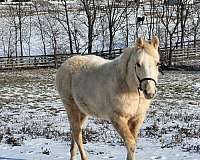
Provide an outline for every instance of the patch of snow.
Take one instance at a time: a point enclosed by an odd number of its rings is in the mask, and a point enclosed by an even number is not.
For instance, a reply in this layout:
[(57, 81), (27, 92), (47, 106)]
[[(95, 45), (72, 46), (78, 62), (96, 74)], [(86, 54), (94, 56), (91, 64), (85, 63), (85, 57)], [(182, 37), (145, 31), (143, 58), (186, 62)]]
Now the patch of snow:
[(200, 83), (198, 82), (192, 86), (194, 87), (194, 88), (198, 90), (200, 90)]
[[(69, 149), (70, 151), (70, 146), (68, 142), (58, 141), (51, 140), (51, 139), (38, 138), (34, 139), (26, 140), (22, 146), (18, 146), (12, 147), (6, 144), (0, 144), (0, 159), (30, 160), (34, 159), (41, 160), (65, 160), (70, 158)], [(176, 148), (169, 148), (161, 149), (159, 143), (154, 142), (149, 139), (141, 138), (138, 142), (136, 153), (136, 159), (147, 160), (200, 160), (200, 154), (192, 154), (188, 152), (182, 152)], [(114, 160), (125, 159), (126, 155), (126, 150), (124, 146), (112, 145), (101, 143), (89, 143), (84, 145), (84, 147), (88, 154), (89, 158), (95, 160), (110, 159)], [(49, 155), (44, 153), (45, 150), (48, 151)], [(80, 160), (80, 155), (78, 155), (78, 160)]]

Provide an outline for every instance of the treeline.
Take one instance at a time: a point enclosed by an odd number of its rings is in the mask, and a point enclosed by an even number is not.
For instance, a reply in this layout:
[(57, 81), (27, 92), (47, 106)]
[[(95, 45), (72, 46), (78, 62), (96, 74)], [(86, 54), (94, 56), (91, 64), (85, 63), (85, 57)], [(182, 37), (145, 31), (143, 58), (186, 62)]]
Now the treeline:
[(101, 52), (108, 49), (110, 53), (113, 49), (126, 47), (134, 45), (132, 44), (138, 36), (143, 36), (147, 39), (150, 39), (153, 34), (157, 34), (160, 38), (162, 48), (168, 48), (170, 51), (166, 61), (170, 66), (172, 57), (172, 51), (176, 48), (193, 47), (197, 47), (198, 45), (200, 21), (200, 10), (198, 5), (188, 4), (187, 0), (181, 2), (177, 4), (172, 4), (167, 2), (163, 3), (157, 3), (154, 1), (144, 4), (138, 1), (114, 1), (109, 0), (105, 1), (89, 0), (81, 0), (77, 2), (70, 2), (63, 0), (60, 2), (54, 3), (38, 1), (27, 3), (21, 3), (21, 2), (10, 5), (1, 5), (0, 18), (1, 23), (0, 24), (0, 49), (1, 55), (8, 57), (41, 54), (53, 54), (55, 55), (59, 53), (68, 54), (74, 53), (89, 54), (95, 51)]

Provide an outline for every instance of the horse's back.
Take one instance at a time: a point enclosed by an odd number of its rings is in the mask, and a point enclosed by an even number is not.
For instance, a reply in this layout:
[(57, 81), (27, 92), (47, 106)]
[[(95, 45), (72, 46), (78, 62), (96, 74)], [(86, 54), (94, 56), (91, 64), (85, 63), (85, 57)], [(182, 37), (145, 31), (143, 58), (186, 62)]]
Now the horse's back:
[(56, 86), (61, 98), (63, 102), (67, 101), (70, 98), (74, 96), (72, 94), (74, 86), (73, 88), (72, 83), (74, 81), (79, 81), (79, 77), (78, 77), (74, 79), (73, 77), (76, 77), (77, 75), (84, 74), (84, 72), (95, 70), (95, 68), (97, 68), (105, 63), (107, 60), (104, 59), (100, 57), (93, 55), (87, 55), (85, 56), (74, 56), (65, 61), (58, 70), (56, 76)]
[(65, 72), (68, 72), (72, 74), (73, 73), (79, 72), (81, 70), (88, 68), (90, 66), (94, 65), (96, 66), (105, 62), (106, 60), (100, 57), (93, 55), (87, 55), (85, 56), (73, 56), (73, 57), (68, 59), (68, 60), (64, 62), (60, 68), (61, 70), (65, 70)]

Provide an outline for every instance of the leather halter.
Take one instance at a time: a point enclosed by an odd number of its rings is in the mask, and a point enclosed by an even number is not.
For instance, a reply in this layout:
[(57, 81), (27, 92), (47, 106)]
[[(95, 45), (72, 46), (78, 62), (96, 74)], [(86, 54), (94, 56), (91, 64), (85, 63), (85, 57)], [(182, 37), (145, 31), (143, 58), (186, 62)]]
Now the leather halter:
[(138, 75), (137, 76), (136, 66), (135, 64), (135, 73), (137, 78), (139, 82), (138, 92), (139, 90), (143, 91), (142, 86), (142, 82), (148, 80), (150, 80), (154, 82), (156, 87), (157, 84), (156, 81), (152, 78), (147, 78), (149, 77), (141, 79), (140, 79)]

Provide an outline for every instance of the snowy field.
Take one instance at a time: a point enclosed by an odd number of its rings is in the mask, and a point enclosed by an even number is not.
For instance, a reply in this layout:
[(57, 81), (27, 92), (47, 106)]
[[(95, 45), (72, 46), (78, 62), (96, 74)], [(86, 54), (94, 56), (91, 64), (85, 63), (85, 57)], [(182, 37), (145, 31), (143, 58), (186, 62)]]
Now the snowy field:
[[(57, 71), (53, 69), (42, 69), (38, 70), (14, 71), (0, 72), (0, 159), (7, 160), (60, 160), (69, 159), (70, 135), (69, 127), (66, 114), (60, 99), (56, 91), (54, 84), (55, 72)], [(136, 157), (140, 160), (200, 160), (200, 72), (166, 72), (164, 76), (160, 75), (158, 90), (158, 94), (150, 108), (146, 120), (142, 127), (139, 140), (138, 139), (137, 153)], [(96, 160), (107, 159), (120, 160), (125, 159), (126, 152), (121, 139), (108, 121), (97, 119), (90, 119), (83, 133), (84, 135), (85, 148), (89, 155), (89, 159)]]

